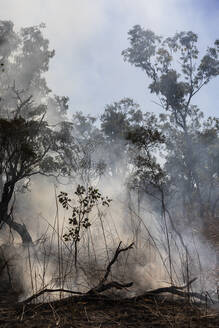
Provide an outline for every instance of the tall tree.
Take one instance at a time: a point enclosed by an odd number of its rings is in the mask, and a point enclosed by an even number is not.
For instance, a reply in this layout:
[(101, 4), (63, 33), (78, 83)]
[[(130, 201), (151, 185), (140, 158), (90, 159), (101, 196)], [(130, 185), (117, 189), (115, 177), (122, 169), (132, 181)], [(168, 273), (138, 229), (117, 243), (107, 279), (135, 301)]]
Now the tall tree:
[(104, 136), (105, 140), (104, 146), (107, 154), (105, 160), (108, 166), (108, 172), (110, 176), (117, 177), (122, 177), (127, 170), (128, 160), (128, 153), (127, 155), (128, 147), (128, 141), (127, 136), (129, 131), (134, 128), (143, 124), (143, 115), (139, 105), (135, 103), (131, 98), (125, 98), (113, 103), (106, 106), (104, 112), (101, 116), (100, 120), (101, 122), (101, 130)]
[(219, 40), (215, 41), (214, 46), (207, 49), (205, 55), (201, 57), (197, 46), (198, 36), (191, 31), (177, 33), (172, 37), (164, 38), (149, 30), (145, 30), (137, 24), (129, 32), (130, 47), (122, 52), (124, 59), (133, 65), (142, 69), (151, 81), (149, 87), (150, 91), (158, 96), (160, 106), (167, 111), (167, 115), (162, 114), (160, 124), (166, 139), (166, 162), (165, 166), (168, 176), (168, 189), (175, 197), (170, 197), (174, 206), (173, 199), (182, 204), (181, 208), (186, 211), (190, 221), (194, 219), (194, 215), (209, 218), (209, 205), (211, 209), (211, 215), (216, 215), (215, 211), (218, 204), (218, 179), (219, 175), (218, 166), (218, 119), (210, 119), (202, 122), (203, 115), (193, 103), (194, 96), (207, 84), (219, 74), (219, 62), (218, 58)]
[(72, 153), (72, 166), (75, 167), (75, 172), (77, 172), (77, 178), (79, 183), (82, 183), (86, 186), (92, 185), (94, 181), (100, 178), (104, 174), (106, 167), (104, 152), (105, 139), (103, 134), (100, 130), (97, 125), (97, 118), (90, 115), (85, 115), (81, 112), (76, 112), (73, 116), (72, 120), (73, 124), (73, 132), (75, 145), (77, 146), (77, 152)]
[(49, 60), (54, 56), (54, 51), (49, 51), (49, 41), (43, 37), (42, 31), (43, 25), (23, 29), (19, 32), (15, 32), (12, 23), (3, 20), (0, 24), (0, 59), (2, 70), (0, 77), (0, 198), (0, 222), (1, 226), (6, 224), (20, 235), (24, 243), (31, 242), (31, 237), (25, 225), (15, 222), (13, 198), (15, 192), (26, 186), (32, 176), (38, 174), (59, 176), (69, 174), (70, 169), (68, 158), (74, 150), (74, 140), (72, 134), (72, 124), (67, 121), (65, 116), (68, 106), (66, 97), (53, 96), (43, 75), (48, 70)]

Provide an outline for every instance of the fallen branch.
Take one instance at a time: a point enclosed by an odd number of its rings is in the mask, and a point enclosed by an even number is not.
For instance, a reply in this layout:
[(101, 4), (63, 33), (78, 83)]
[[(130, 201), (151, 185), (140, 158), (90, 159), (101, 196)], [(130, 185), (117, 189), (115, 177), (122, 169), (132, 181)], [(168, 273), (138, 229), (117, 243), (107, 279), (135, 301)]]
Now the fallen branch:
[(73, 290), (59, 289), (44, 289), (37, 293), (31, 296), (25, 300), (19, 303), (20, 305), (24, 305), (31, 302), (32, 301), (42, 295), (46, 293), (63, 292), (82, 296), (91, 295), (99, 293), (101, 293), (112, 288), (120, 289), (125, 288), (131, 287), (133, 284), (133, 282), (125, 283), (124, 284), (114, 281), (105, 284), (105, 282), (110, 274), (112, 265), (114, 264), (118, 257), (120, 253), (128, 250), (132, 248), (134, 244), (135, 243), (132, 243), (128, 246), (124, 248), (120, 248), (122, 243), (123, 242), (120, 242), (112, 259), (108, 265), (106, 271), (106, 272), (103, 278), (97, 286), (91, 289), (86, 293), (71, 291)]
[[(133, 282), (122, 284), (115, 281), (106, 284), (98, 285), (97, 287), (93, 288), (86, 293), (71, 291), (73, 290), (59, 289), (45, 289), (40, 291), (40, 292), (33, 295), (25, 300), (21, 302), (19, 302), (19, 305), (25, 305), (36, 299), (40, 296), (46, 293), (63, 292), (72, 294), (84, 297), (89, 296), (93, 296), (101, 293), (112, 288), (120, 289), (127, 288), (131, 287), (133, 284)], [(184, 292), (183, 289), (184, 289), (191, 285), (198, 278), (194, 278), (185, 285), (183, 286), (173, 286), (155, 289), (155, 290), (148, 291), (143, 294), (138, 296), (139, 297), (134, 297), (135, 300), (144, 298), (145, 297), (149, 297), (164, 293), (169, 293), (183, 297), (192, 297), (200, 300), (206, 302), (206, 295), (194, 292)], [(213, 304), (219, 303), (211, 298), (210, 299)]]
[[(169, 293), (183, 297), (191, 297), (196, 298), (202, 301), (205, 301), (206, 303), (206, 295), (194, 292), (184, 292), (183, 289), (185, 289), (189, 287), (193, 282), (197, 280), (197, 278), (195, 278), (191, 280), (185, 285), (183, 286), (173, 286), (160, 288), (153, 290), (145, 292), (144, 294), (139, 296), (141, 298), (147, 296), (153, 296), (159, 294), (165, 293)], [(210, 300), (213, 302), (214, 302), (212, 299)]]
[(195, 278), (194, 278), (191, 280), (186, 284), (182, 286), (173, 286), (175, 285), (168, 287), (160, 288), (153, 291), (158, 291), (163, 289), (170, 288), (181, 290), (188, 288), (192, 283), (198, 279), (197, 277)]
[[(140, 296), (141, 298), (147, 296), (152, 296), (163, 293), (170, 293), (174, 295), (176, 295), (187, 298), (192, 298), (190, 297), (196, 298), (202, 301), (206, 302), (206, 295), (200, 294), (201, 293), (191, 292), (184, 292), (180, 290), (176, 289), (172, 287), (168, 287), (166, 288), (160, 288), (156, 290), (144, 293), (144, 294)], [(212, 300), (213, 304), (214, 303), (216, 302)]]
[(133, 282), (122, 284), (115, 281), (113, 281), (107, 284), (98, 285), (97, 287), (93, 288), (85, 294), (89, 295), (97, 293), (102, 293), (104, 291), (108, 290), (112, 288), (120, 289), (127, 288), (131, 287), (133, 284)]
[(24, 304), (22, 305), (29, 303), (40, 296), (46, 293), (62, 292), (78, 295), (85, 295), (85, 293), (79, 292), (74, 291), (65, 289), (44, 289), (39, 292), (35, 294), (34, 294), (28, 298), (23, 301), (19, 302), (19, 304)]

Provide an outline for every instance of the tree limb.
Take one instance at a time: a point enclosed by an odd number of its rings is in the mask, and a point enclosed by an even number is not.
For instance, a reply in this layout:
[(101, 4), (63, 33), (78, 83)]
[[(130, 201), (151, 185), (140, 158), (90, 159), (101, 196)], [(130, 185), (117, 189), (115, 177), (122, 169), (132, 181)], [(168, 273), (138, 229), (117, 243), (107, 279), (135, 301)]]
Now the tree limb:
[(132, 248), (133, 248), (134, 243), (132, 243), (128, 246), (124, 248), (120, 249), (122, 248), (120, 248), (122, 243), (121, 240), (112, 259), (108, 265), (106, 271), (106, 272), (103, 279), (102, 279), (101, 283), (104, 283), (107, 279), (110, 273), (112, 265), (114, 264), (118, 257), (121, 252), (124, 252)]
[(106, 284), (102, 284), (97, 286), (98, 287), (93, 288), (86, 293), (88, 295), (97, 293), (101, 293), (112, 288), (115, 288), (120, 290), (124, 288), (128, 288), (132, 286), (133, 284), (133, 282), (125, 283), (124, 284), (114, 281), (113, 281)]
[[(183, 289), (185, 289), (189, 287), (193, 282), (197, 280), (197, 278), (195, 278), (191, 280), (185, 285), (183, 286), (172, 286), (168, 287), (160, 288), (153, 290), (145, 292), (144, 294), (139, 296), (139, 298), (150, 296), (153, 296), (159, 294), (165, 293), (169, 293), (183, 297), (192, 298), (190, 297), (196, 298), (202, 301), (206, 302), (207, 295), (204, 295), (200, 293), (194, 292), (184, 292)], [(218, 302), (211, 299), (212, 303), (216, 303)]]
[(19, 305), (24, 305), (29, 303), (40, 296), (46, 293), (62, 292), (78, 295), (85, 295), (85, 293), (79, 292), (74, 291), (65, 289), (46, 289), (48, 288), (44, 289), (39, 292), (34, 294), (28, 298), (21, 302), (19, 302)]
[(86, 293), (71, 291), (73, 290), (59, 289), (44, 289), (39, 292), (35, 294), (34, 294), (25, 300), (18, 304), (23, 305), (29, 303), (33, 300), (37, 298), (45, 293), (64, 292), (72, 294), (85, 296), (87, 295), (91, 295), (99, 293), (101, 293), (112, 288), (121, 289), (131, 287), (133, 284), (133, 282), (125, 283), (121, 283), (114, 281), (104, 284), (104, 283), (108, 277), (111, 270), (112, 265), (114, 264), (120, 253), (128, 250), (132, 248), (134, 244), (135, 243), (132, 243), (128, 246), (124, 248), (120, 248), (122, 243), (123, 242), (120, 242), (112, 259), (108, 265), (104, 277), (97, 286), (91, 289)]
[(105, 282), (107, 279), (111, 271), (112, 265), (114, 264), (118, 257), (121, 252), (124, 252), (132, 248), (133, 248), (134, 243), (132, 243), (128, 246), (124, 248), (120, 248), (122, 243), (121, 240), (111, 261), (109, 263), (106, 269), (105, 275), (104, 276), (97, 286), (89, 290), (87, 294), (100, 293), (113, 287), (119, 289), (131, 287), (133, 284), (133, 282), (122, 284), (115, 281), (105, 284)]

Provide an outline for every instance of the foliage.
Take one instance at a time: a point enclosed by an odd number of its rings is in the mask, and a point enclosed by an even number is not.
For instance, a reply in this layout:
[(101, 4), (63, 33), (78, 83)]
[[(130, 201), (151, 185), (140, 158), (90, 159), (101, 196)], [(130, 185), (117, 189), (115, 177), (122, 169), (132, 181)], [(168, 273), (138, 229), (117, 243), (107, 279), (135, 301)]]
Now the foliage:
[(214, 47), (208, 48), (206, 54), (198, 61), (199, 52), (196, 44), (198, 40), (198, 36), (194, 33), (190, 31), (177, 33), (172, 37), (165, 38), (155, 35), (151, 30), (145, 30), (136, 24), (129, 32), (129, 38), (131, 47), (122, 52), (124, 59), (137, 67), (141, 68), (152, 81), (149, 87), (151, 92), (160, 96), (160, 102), (163, 108), (170, 111), (174, 115), (175, 121), (179, 127), (185, 130), (187, 125), (187, 120), (191, 114), (192, 109), (191, 105), (191, 100), (197, 92), (213, 78), (219, 74), (218, 45), (218, 40), (215, 41)]
[(90, 184), (96, 179), (101, 177), (105, 173), (106, 165), (104, 158), (103, 150), (105, 143), (103, 134), (97, 126), (97, 119), (94, 117), (89, 115), (85, 115), (81, 112), (76, 112), (73, 116), (72, 120), (73, 124), (73, 130), (74, 140), (77, 147), (78, 151), (72, 160), (72, 165), (76, 167), (77, 176), (83, 183), (83, 184), (88, 186)]
[(185, 134), (181, 131), (171, 122), (169, 116), (162, 120), (163, 129), (165, 130), (167, 155), (166, 156), (165, 169), (168, 174), (169, 179), (168, 183), (169, 195), (169, 202), (173, 204), (177, 204), (178, 214), (183, 207), (184, 215), (191, 222), (195, 223), (197, 218), (199, 217), (208, 221), (210, 218), (217, 217), (219, 213), (218, 201), (219, 183), (219, 167), (218, 163), (219, 153), (219, 138), (218, 119), (214, 118), (204, 119), (202, 113), (197, 112), (188, 128), (189, 144), (187, 139), (185, 138)]
[(143, 115), (139, 105), (135, 103), (132, 99), (128, 98), (124, 98), (118, 102), (115, 102), (111, 104), (106, 106), (104, 112), (101, 116), (101, 129), (104, 133), (106, 137), (110, 139), (111, 142), (117, 142), (122, 139), (125, 139), (127, 132), (131, 127), (138, 126), (143, 119)]
[(73, 205), (72, 199), (68, 197), (68, 193), (62, 191), (58, 196), (59, 201), (64, 209), (68, 210), (70, 208), (72, 213), (69, 219), (69, 225), (68, 232), (63, 235), (64, 241), (73, 241), (75, 246), (75, 266), (77, 263), (77, 245), (81, 238), (82, 231), (88, 229), (91, 225), (90, 216), (95, 207), (99, 205), (105, 206), (109, 206), (109, 205), (112, 200), (107, 197), (103, 197), (99, 190), (91, 186), (86, 190), (84, 186), (78, 185), (74, 193), (76, 196), (76, 205)]
[[(0, 61), (3, 68), (0, 77), (0, 178), (0, 225), (6, 224), (12, 229), (19, 233), (24, 242), (30, 242), (31, 238), (25, 226), (16, 222), (13, 215), (12, 197), (17, 190), (27, 186), (32, 176), (38, 174), (57, 177), (70, 175), (69, 158), (75, 150), (72, 132), (72, 125), (65, 121), (68, 107), (68, 97), (52, 96), (43, 75), (48, 69), (49, 61), (54, 55), (54, 51), (49, 49), (49, 41), (43, 37), (42, 31), (43, 25), (23, 29), (15, 33), (12, 22), (0, 21)], [(61, 121), (61, 124), (53, 124)]]
[[(166, 200), (176, 217), (179, 214), (187, 217), (191, 223), (196, 217), (207, 218), (218, 215), (219, 211), (218, 204), (218, 179), (219, 175), (218, 156), (219, 152), (218, 143), (218, 118), (203, 119), (203, 115), (192, 102), (195, 95), (211, 80), (219, 74), (218, 48), (219, 43), (217, 39), (213, 47), (209, 47), (201, 59), (197, 45), (198, 36), (191, 31), (177, 33), (172, 37), (165, 38), (158, 36), (153, 32), (136, 25), (129, 32), (130, 47), (122, 52), (124, 59), (133, 65), (142, 69), (151, 80), (149, 87), (150, 91), (158, 96), (161, 107), (169, 113), (160, 115), (156, 125), (165, 137), (164, 166), (166, 173), (165, 183), (162, 187), (165, 191)], [(136, 163), (139, 181), (142, 181), (142, 168), (148, 167), (148, 162), (141, 161)], [(158, 166), (156, 176), (162, 183), (163, 177)], [(146, 180), (153, 181), (153, 175)]]
[[(114, 177), (119, 176), (120, 178), (127, 177), (127, 173), (129, 173), (130, 153), (130, 144), (132, 144), (134, 140), (134, 136), (135, 132), (139, 135), (140, 131), (146, 131), (144, 115), (141, 110), (139, 105), (129, 98), (125, 98), (117, 102), (107, 105), (104, 112), (101, 116), (101, 130), (105, 138), (104, 148), (106, 152), (106, 161), (108, 168), (109, 175)], [(146, 142), (150, 143), (148, 137), (145, 132), (145, 138)]]
[[(157, 159), (157, 150), (165, 143), (165, 139), (162, 133), (154, 126), (150, 126), (150, 119), (147, 125), (145, 121), (145, 127), (140, 127), (132, 130), (128, 132), (127, 138), (131, 141), (130, 148), (130, 156), (131, 162), (133, 166), (132, 172), (129, 177), (128, 185), (130, 189), (138, 190), (139, 195), (146, 192), (148, 196), (149, 195), (157, 198), (160, 190), (166, 182), (166, 174), (162, 167)], [(150, 115), (147, 115), (148, 120), (149, 119)]]

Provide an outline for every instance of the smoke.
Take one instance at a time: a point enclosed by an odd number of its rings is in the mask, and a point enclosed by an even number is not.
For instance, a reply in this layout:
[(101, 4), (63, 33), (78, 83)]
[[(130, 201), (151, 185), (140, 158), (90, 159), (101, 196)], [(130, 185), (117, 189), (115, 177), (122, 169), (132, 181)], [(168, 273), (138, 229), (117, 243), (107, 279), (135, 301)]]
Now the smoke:
[[(123, 181), (117, 178), (101, 182), (100, 189), (102, 195), (108, 195), (113, 200), (109, 208), (96, 210), (89, 217), (91, 224), (90, 229), (84, 232), (78, 245), (78, 265), (76, 270), (74, 266), (74, 245), (70, 242), (64, 242), (62, 237), (68, 226), (68, 218), (72, 213), (56, 205), (58, 190), (63, 190), (63, 186), (55, 189), (53, 185), (39, 178), (33, 181), (30, 193), (20, 196), (23, 198), (21, 212), (16, 215), (22, 215), (34, 239), (34, 247), (25, 248), (20, 245), (4, 250), (4, 257), (9, 259), (13, 268), (11, 272), (13, 286), (20, 286), (19, 291), (23, 290), (19, 299), (23, 299), (45, 288), (61, 288), (85, 292), (96, 285), (101, 279), (120, 241), (122, 241), (124, 246), (134, 242), (134, 247), (126, 253), (122, 253), (113, 267), (109, 280), (115, 280), (123, 282), (133, 281), (134, 285), (129, 292), (121, 290), (120, 295), (128, 296), (140, 294), (148, 290), (161, 287), (169, 286), (171, 282), (178, 286), (197, 276), (198, 280), (193, 287), (195, 291), (215, 291), (216, 283), (216, 278), (213, 273), (216, 265), (216, 257), (215, 250), (201, 237), (200, 233), (186, 229), (180, 232), (188, 251), (186, 251), (168, 223), (168, 234), (170, 246), (170, 254), (168, 250), (168, 244), (164, 224), (160, 215), (154, 211), (147, 197), (142, 200), (139, 214), (136, 194), (128, 195)], [(45, 301), (60, 297), (60, 292), (51, 296), (44, 295), (40, 300)], [(71, 198), (76, 185), (71, 185), (64, 188)], [(171, 269), (169, 262), (171, 258)]]
[[(121, 281), (134, 281), (134, 286), (130, 294), (138, 294), (146, 290), (169, 285), (170, 283), (181, 284), (198, 275), (199, 280), (196, 286), (196, 290), (212, 290), (215, 286), (215, 277), (209, 275), (209, 271), (213, 271), (216, 264), (216, 255), (214, 250), (200, 234), (180, 226), (179, 231), (186, 246), (186, 251), (167, 218), (165, 222), (163, 217), (153, 205), (149, 197), (143, 197), (139, 205), (138, 196), (135, 192), (130, 192), (127, 188), (126, 179), (129, 172), (121, 163), (115, 159), (116, 173), (115, 177), (111, 172), (98, 183), (97, 179), (90, 179), (93, 184), (97, 185), (103, 195), (109, 196), (113, 201), (109, 209), (102, 212), (96, 211), (90, 215), (91, 228), (85, 231), (79, 244), (78, 269), (74, 268), (73, 244), (63, 242), (63, 235), (68, 224), (69, 213), (62, 209), (57, 202), (57, 194), (62, 190), (68, 192), (71, 197), (77, 185), (76, 181), (70, 186), (56, 185), (54, 179), (47, 179), (41, 176), (32, 178), (30, 186), (31, 192), (17, 195), (16, 210), (16, 217), (26, 224), (33, 237), (35, 246), (24, 248), (18, 244), (17, 248), (4, 249), (4, 258), (8, 259), (14, 269), (10, 272), (13, 278), (10, 282), (10, 276), (4, 268), (4, 279), (8, 279), (12, 286), (17, 286), (22, 282), (23, 298), (46, 287), (52, 288), (59, 287), (76, 290), (85, 291), (95, 285), (103, 275), (104, 270), (112, 257), (119, 242), (128, 244), (134, 241), (134, 248), (120, 257), (112, 270), (112, 278)], [(12, 81), (22, 90), (28, 90), (28, 94), (32, 94), (37, 105), (43, 100), (48, 106), (48, 119), (50, 123), (55, 124), (61, 119), (59, 104), (51, 97), (44, 78), (39, 78), (36, 72), (46, 72), (49, 59), (53, 54), (39, 34), (40, 44), (44, 46), (44, 51), (28, 57), (20, 57), (20, 51), (24, 50), (22, 42), (12, 33), (16, 42), (12, 44), (11, 56), (8, 62), (8, 76), (3, 76), (2, 85), (11, 85)], [(105, 155), (103, 148), (94, 150), (91, 159), (106, 159), (113, 160), (111, 154)], [(12, 108), (17, 105), (7, 88), (2, 96), (6, 105)], [(22, 58), (18, 71), (15, 68), (16, 58)], [(18, 243), (18, 238), (14, 235), (13, 243)], [(36, 49), (40, 48), (38, 43)]]

